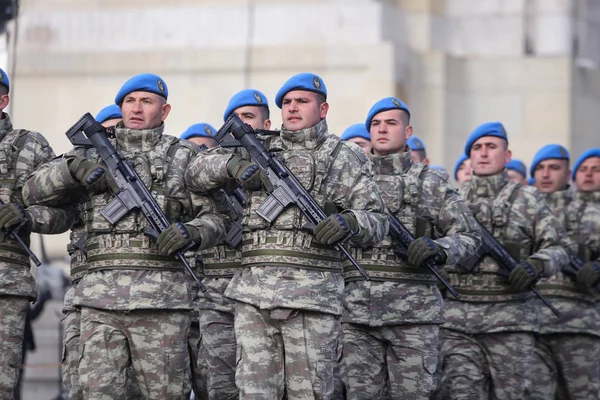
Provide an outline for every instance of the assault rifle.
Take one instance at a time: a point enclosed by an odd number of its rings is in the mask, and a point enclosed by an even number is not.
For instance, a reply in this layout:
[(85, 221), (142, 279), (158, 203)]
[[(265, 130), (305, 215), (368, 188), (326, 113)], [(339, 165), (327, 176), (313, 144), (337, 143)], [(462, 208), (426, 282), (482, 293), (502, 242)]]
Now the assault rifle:
[[(407, 250), (411, 243), (415, 241), (415, 237), (411, 233), (398, 219), (397, 217), (392, 214), (388, 214), (388, 218), (390, 223), (389, 233), (393, 240), (402, 246), (404, 250)], [(428, 262), (426, 266), (456, 299), (460, 299), (460, 295), (456, 291), (439, 273), (432, 262)]]
[[(9, 237), (17, 241), (20, 246), (24, 249), (28, 256), (34, 263), (38, 267), (42, 264), (38, 258), (27, 245), (22, 239), (18, 233), (17, 233), (20, 228), (25, 224), (25, 220), (20, 224), (15, 226), (10, 228), (11, 229), (2, 228), (3, 235)], [(6, 204), (0, 199), (0, 205)]]
[[(251, 158), (259, 167), (266, 178), (270, 181), (272, 188), (266, 200), (257, 209), (257, 214), (270, 223), (281, 214), (286, 207), (292, 204), (298, 207), (310, 222), (305, 228), (309, 229), (327, 218), (325, 212), (315, 201), (284, 163), (270, 153), (255, 136), (255, 131), (248, 125), (242, 122), (238, 115), (232, 114), (215, 135), (215, 139), (224, 147), (243, 147), (249, 153)], [(368, 274), (346, 248), (341, 244), (345, 240), (350, 239), (351, 233), (343, 241), (333, 246), (342, 252), (365, 279), (370, 280)]]
[[(123, 160), (107, 137), (106, 130), (102, 125), (95, 120), (91, 114), (87, 113), (67, 131), (66, 135), (73, 145), (93, 146), (103, 161), (107, 166), (108, 170), (120, 191), (115, 196), (99, 213), (113, 225), (133, 210), (138, 210), (142, 212), (150, 225), (144, 234), (156, 240), (161, 233), (170, 226), (165, 214), (151, 194), (139, 176), (129, 163)], [(202, 291), (207, 290), (195, 274), (183, 253), (195, 246), (193, 242), (176, 253), (175, 257), (183, 263), (187, 271)]]
[[(515, 259), (482, 225), (478, 222), (482, 239), (482, 245), (479, 252), (480, 260), (484, 255), (488, 255), (491, 257), (508, 273), (517, 267), (518, 263)], [(556, 316), (560, 316), (559, 312), (533, 285), (530, 289)]]

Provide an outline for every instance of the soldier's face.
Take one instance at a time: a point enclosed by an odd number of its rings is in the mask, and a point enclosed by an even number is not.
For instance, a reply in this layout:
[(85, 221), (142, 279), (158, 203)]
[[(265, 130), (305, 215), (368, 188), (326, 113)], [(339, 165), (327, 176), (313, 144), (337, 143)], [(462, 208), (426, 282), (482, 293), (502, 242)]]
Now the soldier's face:
[(264, 120), (262, 116), (261, 109), (263, 107), (253, 106), (243, 106), (234, 110), (234, 113), (245, 123), (249, 125), (254, 129), (262, 129), (266, 130), (270, 129), (271, 123), (269, 119)]
[(471, 147), (470, 157), (473, 173), (478, 176), (488, 176), (495, 175), (502, 172), (505, 166), (511, 160), (511, 152), (507, 148), (507, 143), (503, 138), (489, 136), (485, 136), (477, 140)]
[(309, 91), (296, 90), (287, 93), (282, 100), (282, 114), (283, 126), (286, 130), (295, 131), (303, 129), (310, 128), (314, 126), (326, 117), (329, 106), (327, 102), (320, 104), (317, 98), (317, 94)]
[(106, 128), (112, 127), (122, 120), (122, 118), (114, 118), (105, 121), (100, 125), (104, 126)]
[(369, 156), (371, 153), (372, 148), (371, 143), (369, 140), (359, 137), (356, 137), (348, 139), (348, 141), (355, 143), (362, 148), (363, 151)]
[(568, 167), (568, 160), (552, 159), (541, 161), (534, 170), (534, 186), (538, 188), (543, 193), (551, 193), (566, 189), (568, 184), (571, 172)]
[(159, 127), (169, 114), (171, 107), (164, 98), (155, 94), (141, 91), (137, 91), (126, 95), (121, 106), (124, 126), (129, 129), (151, 129)]
[(584, 192), (591, 192), (600, 191), (600, 157), (590, 157), (582, 162), (575, 175), (575, 183), (578, 190)]
[(526, 185), (527, 181), (525, 177), (518, 172), (514, 170), (510, 169), (507, 170), (508, 179), (509, 181), (519, 183)]
[(401, 152), (405, 151), (407, 141), (412, 134), (412, 126), (407, 124), (405, 115), (402, 110), (395, 109), (381, 112), (375, 115), (371, 122), (370, 128), (371, 142), (374, 154), (382, 156)]
[(465, 182), (467, 182), (471, 180), (472, 176), (471, 159), (467, 159), (458, 167), (456, 175), (458, 184), (461, 185)]

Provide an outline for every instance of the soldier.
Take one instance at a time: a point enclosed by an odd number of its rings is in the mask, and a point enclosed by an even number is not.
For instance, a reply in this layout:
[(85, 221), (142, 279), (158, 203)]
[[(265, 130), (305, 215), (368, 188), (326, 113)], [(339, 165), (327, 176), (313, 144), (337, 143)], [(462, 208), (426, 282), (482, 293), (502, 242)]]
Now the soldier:
[[(539, 300), (540, 324), (533, 368), (533, 390), (531, 398), (536, 399), (554, 398), (558, 390), (558, 398), (579, 399), (600, 398), (598, 378), (600, 377), (600, 320), (596, 304), (596, 294), (587, 286), (577, 286), (573, 272), (567, 275), (568, 267), (563, 265), (563, 270), (548, 279), (543, 279), (536, 285), (540, 292), (548, 298), (561, 313), (561, 318), (557, 319)], [(576, 223), (578, 210), (571, 208), (574, 191), (568, 189), (569, 177), (571, 173), (569, 166), (569, 153), (563, 146), (552, 144), (544, 147), (536, 153), (531, 168), (537, 186), (544, 195), (552, 211), (568, 230), (566, 234), (560, 235), (565, 239), (564, 244), (577, 254), (577, 241), (581, 239)]]
[[(234, 301), (223, 296), (224, 292), (236, 270), (241, 267), (241, 254), (239, 249), (233, 249), (224, 244), (215, 247), (202, 252), (204, 278), (203, 283), (209, 289), (200, 295), (195, 307), (199, 310), (199, 329), (201, 334), (196, 365), (198, 372), (197, 386), (202, 394), (201, 398), (219, 400), (236, 399), (240, 396), (235, 384), (236, 356), (237, 347), (234, 329)], [(230, 185), (237, 186), (233, 177), (226, 172), (228, 161), (241, 162), (239, 157), (233, 156), (231, 150), (217, 147), (197, 157), (190, 165), (188, 171), (189, 179), (201, 184), (195, 189), (208, 193), (222, 186)], [(254, 89), (246, 89), (235, 94), (230, 100), (223, 116), (224, 122), (234, 113), (255, 129), (269, 129), (271, 125), (267, 97), (261, 92)], [(219, 159), (224, 163), (222, 169), (212, 169)], [(235, 153), (242, 154), (237, 148)]]
[(505, 168), (511, 157), (506, 131), (500, 122), (490, 122), (477, 127), (467, 140), (464, 152), (470, 157), (473, 169), (473, 177), (469, 184), (461, 186), (461, 194), (482, 226), (490, 232), (519, 263), (506, 278), (497, 262), (488, 256), (469, 264), (448, 266), (451, 283), (461, 296), (461, 301), (448, 297), (444, 307), (445, 322), (442, 333), (443, 387), (450, 399), (467, 398), (526, 399), (530, 392), (530, 370), (538, 321), (538, 309), (529, 289), (539, 278), (551, 276), (568, 260), (567, 254), (560, 244), (560, 223), (553, 215), (540, 194), (536, 189), (509, 181)]
[(421, 162), (429, 166), (430, 162), (426, 154), (426, 149), (424, 143), (421, 139), (416, 136), (411, 136), (407, 143), (411, 150), (411, 160), (414, 162)]
[[(225, 291), (226, 296), (235, 300), (235, 333), (238, 346), (236, 384), (240, 391), (240, 399), (279, 399), (285, 396), (289, 399), (313, 398), (328, 399), (334, 397), (335, 375), (340, 340), (343, 287), (340, 253), (331, 246), (352, 233), (351, 241), (359, 245), (370, 245), (382, 239), (387, 229), (383, 203), (374, 184), (366, 156), (355, 145), (353, 150), (336, 136), (328, 133), (326, 119), (329, 106), (326, 100), (327, 92), (322, 78), (310, 73), (301, 73), (290, 78), (277, 93), (276, 103), (282, 110), (283, 123), (280, 138), (269, 148), (277, 153), (321, 207), (328, 201), (331, 215), (315, 227), (313, 234), (303, 231), (306, 220), (297, 207), (291, 205), (270, 224), (257, 214), (257, 209), (269, 193), (263, 188), (249, 192), (242, 245), (242, 270), (237, 271)], [(237, 170), (236, 165), (230, 166), (229, 170)]]
[(593, 202), (598, 202), (598, 190), (600, 190), (600, 160), (598, 159), (600, 156), (600, 152), (599, 148), (594, 148), (586, 151), (578, 158), (574, 166), (572, 174), (572, 178), (578, 191), (584, 193), (594, 193), (589, 200)]
[(366, 155), (370, 156), (372, 149), (371, 140), (369, 132), (365, 127), (363, 123), (351, 125), (343, 132), (341, 136), (341, 140), (355, 143), (361, 148), (362, 148)]
[(38, 170), (28, 181), (28, 200), (38, 202), (61, 203), (79, 203), (83, 195), (85, 200), (87, 268), (78, 285), (80, 289), (79, 303), (73, 305), (81, 307), (81, 355), (79, 371), (84, 398), (129, 398), (125, 369), (131, 365), (142, 398), (187, 399), (190, 393), (189, 359), (187, 337), (190, 323), (191, 287), (182, 264), (172, 255), (193, 242), (202, 250), (220, 242), (227, 227), (228, 218), (215, 212), (212, 202), (205, 198), (192, 197), (183, 183), (183, 176), (189, 162), (196, 154), (195, 145), (164, 134), (164, 121), (172, 108), (167, 102), (168, 90), (164, 81), (155, 74), (139, 74), (127, 81), (116, 95), (115, 104), (119, 105), (124, 119), (116, 125), (114, 143), (120, 155), (131, 162), (136, 171), (172, 224), (162, 232), (155, 244), (144, 234), (149, 223), (141, 212), (133, 210), (112, 226), (100, 212), (113, 197), (114, 183), (105, 173), (96, 150), (79, 146), (46, 168)]
[(206, 148), (210, 148), (215, 147), (217, 143), (213, 136), (216, 134), (216, 129), (211, 125), (207, 123), (197, 123), (189, 127), (180, 135), (180, 139), (188, 140), (200, 146), (204, 145)]
[(514, 182), (520, 183), (523, 185), (527, 185), (527, 169), (525, 165), (522, 161), (515, 159), (510, 159), (512, 160), (505, 165), (509, 181)]
[(36, 298), (35, 282), (30, 270), (30, 261), (27, 253), (8, 232), (15, 232), (28, 246), (31, 232), (44, 233), (60, 233), (68, 230), (74, 219), (74, 213), (65, 210), (42, 207), (26, 207), (22, 195), (22, 188), (29, 174), (41, 165), (54, 157), (54, 152), (44, 137), (39, 133), (22, 129), (14, 129), (9, 116), (3, 110), (9, 105), (10, 78), (0, 69), (0, 159), (0, 226), (1, 230), (0, 260), (0, 399), (12, 399), (17, 381), (22, 355), (25, 321), (30, 302)]
[[(447, 175), (431, 170), (423, 163), (413, 163), (407, 141), (413, 132), (409, 122), (410, 114), (407, 106), (397, 98), (389, 97), (377, 102), (370, 110), (366, 122), (373, 142), (373, 153), (371, 160), (375, 174), (375, 180), (390, 213), (396, 215), (417, 238), (407, 250), (405, 259), (396, 254), (397, 246), (389, 236), (372, 248), (363, 248), (357, 251), (357, 259), (369, 272), (372, 281), (363, 281), (353, 269), (345, 267), (345, 307), (342, 321), (343, 337), (342, 368), (348, 399), (403, 398), (428, 399), (436, 386), (434, 376), (438, 360), (438, 338), (442, 316), (442, 299), (434, 276), (424, 265), (430, 262), (455, 262), (464, 259), (478, 248), (481, 242), (474, 230), (476, 224), (470, 212), (456, 193), (448, 184)], [(441, 234), (438, 238), (434, 236), (434, 228)]]
[(471, 160), (467, 155), (463, 153), (459, 158), (456, 163), (454, 169), (454, 177), (459, 186), (471, 180), (472, 176)]

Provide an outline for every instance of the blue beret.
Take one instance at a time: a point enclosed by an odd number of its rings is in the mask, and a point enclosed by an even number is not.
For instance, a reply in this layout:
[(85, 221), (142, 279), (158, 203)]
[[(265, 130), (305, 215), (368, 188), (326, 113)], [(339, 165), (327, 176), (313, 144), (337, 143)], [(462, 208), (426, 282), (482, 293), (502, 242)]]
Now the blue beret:
[(508, 139), (506, 131), (503, 125), (499, 122), (487, 122), (477, 127), (471, 134), (468, 138), (466, 143), (465, 150), (465, 154), (470, 157), (471, 148), (476, 141), (483, 137), (488, 136), (492, 136), (501, 138), (507, 141), (508, 144)]
[(370, 134), (365, 128), (364, 124), (360, 123), (358, 124), (354, 124), (349, 127), (342, 133), (341, 138), (342, 140), (346, 141), (352, 138), (358, 137), (363, 138), (370, 141), (371, 139)]
[(541, 162), (550, 159), (558, 159), (569, 160), (570, 158), (569, 152), (563, 146), (556, 144), (551, 144), (543, 147), (536, 153), (533, 159), (530, 169), (530, 175), (533, 176), (536, 168)]
[(462, 164), (464, 162), (470, 158), (465, 154), (463, 153), (458, 159), (455, 165), (454, 170), (454, 178), (456, 181), (457, 177), (457, 173), (459, 168)]
[(526, 178), (527, 176), (527, 169), (524, 163), (521, 161), (517, 159), (512, 159), (510, 162), (505, 165), (506, 168), (517, 172)]
[(302, 90), (314, 92), (322, 95), (327, 99), (327, 89), (322, 79), (317, 75), (310, 73), (301, 73), (296, 75), (295, 75), (286, 81), (276, 94), (275, 103), (281, 110), (283, 98), (288, 92), (295, 90)]
[(224, 121), (228, 119), (235, 109), (245, 106), (259, 106), (268, 108), (268, 102), (266, 96), (261, 92), (257, 90), (251, 89), (248, 89), (240, 91), (231, 98), (227, 107), (224, 113)]
[(166, 83), (157, 75), (149, 73), (145, 73), (134, 76), (125, 82), (117, 94), (114, 103), (120, 106), (127, 94), (137, 91), (143, 91), (153, 93), (165, 98), (166, 100), (168, 97), (168, 89)]
[(416, 136), (412, 136), (408, 139), (407, 143), (412, 151), (423, 151), (425, 150), (425, 146), (422, 140)]
[(583, 162), (587, 159), (593, 157), (600, 157), (600, 148), (593, 148), (587, 150), (583, 153), (581, 155), (576, 161), (573, 168), (572, 173), (572, 179), (574, 182), (576, 172)]
[(533, 186), (535, 182), (535, 179), (532, 177), (531, 177), (527, 179), (527, 183), (529, 186)]
[(410, 115), (408, 107), (405, 103), (398, 99), (394, 97), (387, 97), (376, 102), (371, 108), (367, 116), (366, 123), (365, 121), (366, 128), (370, 131), (371, 122), (375, 115), (381, 112), (396, 109), (403, 110)]
[(180, 139), (189, 139), (195, 137), (206, 137), (210, 138), (214, 136), (217, 132), (215, 128), (209, 124), (205, 123), (197, 123), (189, 127), (180, 135)]
[(96, 115), (95, 120), (100, 123), (104, 122), (111, 119), (122, 118), (122, 113), (119, 106), (115, 104), (110, 105), (105, 107)]
[(10, 84), (8, 76), (4, 70), (0, 68), (0, 85), (6, 87), (9, 91), (10, 89)]

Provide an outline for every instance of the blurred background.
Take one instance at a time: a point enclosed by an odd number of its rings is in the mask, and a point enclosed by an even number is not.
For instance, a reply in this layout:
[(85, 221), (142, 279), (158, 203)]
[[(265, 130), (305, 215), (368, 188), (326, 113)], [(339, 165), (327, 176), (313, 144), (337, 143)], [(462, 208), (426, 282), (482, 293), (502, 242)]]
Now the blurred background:
[[(173, 109), (166, 122), (166, 133), (177, 136), (193, 123), (208, 122), (218, 129), (229, 98), (238, 91), (250, 87), (263, 91), (269, 98), (274, 126), (280, 126), (280, 114), (273, 101), (276, 92), (286, 79), (298, 72), (315, 72), (324, 78), (328, 91), (330, 132), (340, 133), (351, 124), (363, 121), (371, 105), (382, 97), (397, 96), (410, 106), (415, 135), (424, 140), (430, 161), (451, 171), (469, 133), (479, 124), (491, 120), (505, 123), (513, 156), (529, 164), (535, 152), (545, 144), (558, 143), (568, 147), (574, 160), (587, 148), (600, 145), (597, 123), (600, 105), (600, 0), (191, 0), (0, 0), (0, 65), (11, 77), (11, 101), (8, 110), (16, 127), (42, 131), (58, 154), (71, 148), (63, 133), (86, 112), (94, 114), (112, 101), (123, 82), (136, 73), (151, 72), (161, 75), (168, 85)], [(58, 394), (61, 297), (56, 294), (33, 324), (37, 345), (36, 351), (29, 353), (25, 370), (24, 399), (49, 399)], [(61, 271), (66, 271), (66, 235), (44, 238), (48, 262), (37, 270), (40, 284), (60, 293)], [(40, 238), (34, 239), (33, 250), (40, 252)]]

